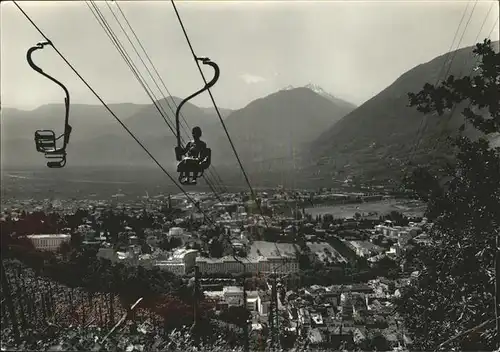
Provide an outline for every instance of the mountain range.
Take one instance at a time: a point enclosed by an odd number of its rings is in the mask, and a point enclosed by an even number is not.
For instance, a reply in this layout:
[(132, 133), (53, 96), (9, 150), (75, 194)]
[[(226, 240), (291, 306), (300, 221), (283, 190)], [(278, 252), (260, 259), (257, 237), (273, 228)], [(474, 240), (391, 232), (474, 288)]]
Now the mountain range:
[[(465, 122), (461, 112), (465, 105), (458, 105), (453, 114), (445, 113), (440, 119), (434, 114), (424, 115), (412, 107), (408, 107), (408, 92), (418, 93), (428, 81), (433, 84), (447, 72), (456, 77), (470, 75), (477, 64), (477, 58), (473, 53), (473, 46), (457, 50), (449, 55), (441, 55), (426, 63), (419, 65), (403, 74), (391, 85), (344, 117), (317, 138), (304, 153), (304, 168), (308, 170), (310, 175), (319, 175), (327, 182), (331, 182), (332, 178), (339, 179), (346, 177), (360, 177), (366, 180), (373, 179), (396, 179), (401, 176), (401, 170), (410, 160), (410, 155), (415, 164), (419, 163), (435, 165), (440, 165), (453, 154), (446, 137), (457, 133), (459, 126)], [(470, 124), (466, 124), (465, 134), (475, 138), (480, 135)], [(418, 139), (416, 135), (421, 125), (427, 127), (422, 131), (419, 147), (415, 148)], [(498, 51), (499, 41), (493, 43), (493, 47)]]
[[(227, 118), (225, 123), (240, 158), (246, 164), (250, 164), (254, 169), (259, 163), (271, 160), (293, 160), (293, 156), (299, 152), (304, 146), (334, 124), (341, 118), (356, 108), (353, 104), (337, 99), (340, 104), (306, 87), (300, 87), (289, 90), (278, 91), (263, 98), (255, 100), (243, 108), (232, 112)], [(207, 139), (212, 141), (213, 151), (228, 165), (232, 165), (236, 161), (226, 135), (220, 126), (213, 126), (216, 128), (207, 129), (206, 133)]]
[[(331, 94), (313, 84), (302, 87), (289, 86), (269, 95), (253, 101), (241, 109), (220, 109), (228, 132), (247, 172), (255, 182), (265, 179), (273, 183), (293, 183), (301, 181), (319, 186), (348, 178), (397, 180), (403, 167), (409, 160), (417, 140), (416, 135), (424, 119), (426, 127), (414, 156), (415, 163), (440, 164), (453, 154), (444, 137), (454, 133), (463, 122), (460, 106), (454, 113), (438, 118), (434, 115), (424, 116), (414, 108), (408, 107), (407, 92), (418, 92), (426, 82), (435, 83), (443, 74), (443, 67), (455, 76), (470, 75), (477, 59), (472, 54), (472, 47), (456, 50), (450, 55), (441, 55), (406, 72), (385, 89), (358, 107)], [(102, 106), (72, 104), (71, 109), (72, 138), (68, 150), (68, 166), (115, 167), (119, 166), (154, 167), (153, 163), (133, 140)], [(1, 123), (2, 141), (2, 166), (12, 168), (19, 166), (45, 168), (45, 160), (34, 148), (33, 133), (36, 129), (62, 126), (64, 108), (62, 104), (49, 104), (30, 111), (2, 109)], [(175, 166), (174, 155), (175, 137), (153, 104), (111, 104), (111, 108), (160, 161), (172, 171)], [(206, 108), (187, 103), (181, 111), (190, 128), (198, 124), (203, 130), (203, 138), (212, 149), (213, 163), (228, 178), (241, 174), (234, 154), (214, 108)], [(169, 97), (156, 103), (173, 121), (175, 109), (181, 98)], [(184, 139), (190, 138), (189, 128), (183, 122), (181, 130)], [(472, 137), (479, 134), (468, 125), (465, 132)], [(498, 51), (498, 41), (493, 44)]]
[[(353, 110), (356, 106), (331, 96), (325, 96), (316, 92), (310, 87), (302, 87), (277, 92), (256, 100), (239, 110), (219, 109), (231, 138), (242, 161), (251, 164), (264, 160), (290, 157), (294, 150), (299, 150), (342, 117)], [(69, 165), (80, 166), (154, 166), (150, 159), (103, 107), (76, 104), (71, 106), (71, 124), (73, 128), (68, 154)], [(7, 167), (34, 165), (42, 168), (45, 159), (34, 150), (33, 132), (37, 129), (63, 126), (64, 105), (51, 104), (42, 106), (32, 111), (9, 109), (2, 110), (2, 164)], [(173, 168), (175, 164), (173, 149), (177, 140), (171, 131), (175, 130), (175, 109), (182, 99), (175, 97), (169, 97), (150, 105), (116, 104), (109, 107), (120, 117), (124, 123), (158, 160)], [(200, 108), (188, 102), (181, 109), (181, 135), (185, 142), (190, 136), (190, 128), (196, 125), (203, 129), (203, 138), (212, 149), (215, 165), (234, 167), (237, 162), (214, 108)], [(159, 110), (167, 116), (167, 123), (162, 117)]]
[[(70, 143), (67, 150), (71, 165), (84, 166), (152, 165), (140, 148), (104, 107), (99, 105), (72, 104), (70, 108), (70, 124), (73, 128)], [(2, 166), (8, 167), (44, 166), (44, 158), (34, 149), (33, 134), (36, 129), (55, 129), (62, 132), (64, 117), (64, 104), (49, 104), (30, 111), (7, 108), (2, 110), (1, 117), (2, 151)], [(170, 127), (175, 131), (175, 109), (181, 98), (169, 97), (152, 104), (109, 104), (110, 108), (139, 139), (148, 147), (152, 146), (156, 153), (172, 149), (176, 140)], [(189, 121), (191, 126), (198, 125), (202, 128), (219, 121), (214, 108), (200, 108), (187, 102), (181, 110), (181, 133), (185, 133), (185, 120)], [(159, 111), (166, 115), (168, 123), (163, 119)], [(224, 114), (232, 110), (223, 109)]]

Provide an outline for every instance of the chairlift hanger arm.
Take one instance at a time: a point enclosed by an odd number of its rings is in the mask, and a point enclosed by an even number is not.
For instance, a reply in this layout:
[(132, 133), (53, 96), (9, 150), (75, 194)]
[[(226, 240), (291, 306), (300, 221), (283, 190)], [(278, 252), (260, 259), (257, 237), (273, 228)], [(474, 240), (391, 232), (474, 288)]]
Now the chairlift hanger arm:
[(203, 92), (211, 88), (218, 81), (220, 74), (220, 70), (217, 64), (208, 58), (196, 58), (197, 61), (201, 61), (203, 64), (211, 66), (214, 70), (214, 76), (211, 81), (207, 83), (204, 87), (194, 93), (183, 100), (181, 102), (178, 106), (176, 112), (176, 128), (177, 146), (182, 149), (180, 133), (180, 112), (183, 105), (187, 102)]

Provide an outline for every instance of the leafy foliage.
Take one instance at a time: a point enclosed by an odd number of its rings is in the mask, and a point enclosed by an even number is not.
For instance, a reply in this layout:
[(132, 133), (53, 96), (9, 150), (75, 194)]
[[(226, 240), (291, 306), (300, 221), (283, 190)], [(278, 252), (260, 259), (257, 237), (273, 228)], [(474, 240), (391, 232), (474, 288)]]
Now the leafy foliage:
[(427, 83), (418, 94), (409, 93), (410, 106), (416, 106), (418, 111), (425, 113), (436, 112), (441, 116), (445, 110), (450, 109), (455, 105), (464, 101), (469, 101), (470, 104), (478, 109), (488, 108), (487, 109), (491, 117), (486, 118), (481, 114), (473, 112), (469, 107), (464, 110), (463, 114), (473, 125), (477, 129), (486, 134), (490, 134), (500, 131), (500, 95), (499, 91), (500, 81), (499, 75), (500, 67), (500, 53), (495, 53), (491, 46), (491, 40), (485, 40), (484, 43), (478, 43), (472, 53), (482, 57), (477, 69), (481, 74), (476, 76), (466, 76), (458, 79), (451, 75), (437, 87)]
[[(143, 300), (137, 309), (130, 316), (130, 321), (119, 328), (104, 344), (99, 343), (126, 311), (130, 302), (112, 294), (86, 291), (80, 288), (67, 287), (37, 274), (17, 261), (5, 260), (7, 275), (11, 287), (15, 314), (21, 329), (21, 345), (15, 345), (10, 322), (11, 318), (2, 308), (2, 345), (9, 349), (30, 350), (50, 349), (55, 350), (155, 350), (159, 349), (169, 351), (184, 347), (189, 350), (195, 347), (188, 330), (193, 320), (193, 310), (186, 299), (182, 300), (174, 295), (164, 295), (152, 300)], [(211, 318), (209, 313), (212, 309), (212, 302), (205, 300), (199, 304), (201, 331), (201, 342), (214, 348), (234, 347), (242, 337), (226, 327), (217, 325)]]
[[(435, 221), (429, 232), (431, 243), (414, 251), (406, 258), (419, 272), (419, 276), (403, 294), (399, 303), (399, 309), (407, 327), (414, 337), (415, 348), (423, 350), (434, 349), (449, 338), (494, 317), (494, 261), (496, 249), (495, 238), (499, 236), (500, 220), (500, 148), (492, 149), (486, 139), (472, 141), (462, 135), (453, 140), (457, 150), (456, 164), (447, 168), (444, 173), (444, 182), (424, 168), (417, 168), (407, 180), (406, 187), (410, 188), (421, 198), (428, 201), (427, 215)], [(499, 78), (500, 56), (491, 49), (491, 41), (486, 40), (481, 44), (477, 44), (474, 53), (480, 56), (479, 75), (457, 79), (451, 76), (437, 88), (427, 83), (421, 93), (409, 94), (410, 105), (425, 113), (436, 111), (441, 116), (445, 110), (467, 99), (470, 106), (463, 111), (463, 115), (480, 131), (486, 134), (500, 132), (499, 102), (500, 82)], [(451, 342), (442, 348), (446, 350), (454, 349), (467, 350), (494, 350), (497, 338), (493, 323), (482, 330)], [(472, 112), (471, 108), (482, 109), (486, 108), (490, 116), (486, 117)]]
[(245, 324), (247, 320), (251, 318), (247, 309), (241, 306), (231, 306), (226, 309), (222, 310), (219, 317), (222, 320), (236, 325), (241, 327)]

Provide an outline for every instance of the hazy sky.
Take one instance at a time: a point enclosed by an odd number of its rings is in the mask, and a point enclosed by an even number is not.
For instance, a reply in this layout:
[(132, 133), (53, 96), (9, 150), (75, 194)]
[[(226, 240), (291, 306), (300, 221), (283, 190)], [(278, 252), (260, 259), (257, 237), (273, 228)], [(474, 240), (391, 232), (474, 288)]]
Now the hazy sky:
[[(475, 1), (338, 1), (261, 1), (178, 1), (177, 5), (197, 55), (210, 57), (221, 67), (221, 78), (212, 91), (220, 107), (239, 108), (256, 99), (289, 85), (299, 86), (311, 83), (319, 85), (336, 96), (360, 105), (390, 84), (407, 70), (447, 52), (466, 6), (467, 12), (459, 33), (460, 37)], [(96, 20), (84, 1), (64, 2), (22, 2), (18, 3), (99, 94), (109, 103), (125, 102), (148, 103), (149, 99)], [(120, 1), (121, 7), (161, 75), (171, 94), (184, 97), (201, 87), (202, 81), (171, 5), (170, 1)], [(26, 62), (26, 49), (43, 39), (12, 2), (1, 2), (1, 101), (3, 106), (31, 109), (46, 103), (62, 102), (63, 96), (60, 88), (32, 70)], [(54, 75), (69, 88), (73, 103), (100, 103), (50, 47), (35, 53), (34, 59), (45, 71)], [(472, 46), (486, 17), (480, 40), (494, 28), (491, 38), (498, 41), (498, 1), (478, 0), (460, 47)], [(157, 97), (162, 97), (142, 66), (105, 2), (97, 2), (98, 6), (144, 75)], [(202, 106), (211, 106), (207, 94), (192, 102)], [(114, 3), (109, 3), (119, 19), (123, 20)], [(211, 78), (211, 69), (206, 69), (206, 75)]]

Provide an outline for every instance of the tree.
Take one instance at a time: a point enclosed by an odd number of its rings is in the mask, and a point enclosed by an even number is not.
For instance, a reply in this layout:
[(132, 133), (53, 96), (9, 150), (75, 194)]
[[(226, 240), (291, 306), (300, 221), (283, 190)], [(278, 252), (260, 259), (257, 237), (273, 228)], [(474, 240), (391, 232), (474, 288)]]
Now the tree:
[(325, 214), (323, 217), (323, 222), (328, 223), (326, 224), (330, 224), (334, 222), (334, 218), (332, 214)]
[(75, 232), (71, 234), (70, 243), (71, 248), (78, 250), (82, 248), (83, 238), (83, 237), (80, 232)]
[(221, 258), (224, 254), (224, 243), (222, 242), (217, 238), (213, 238), (209, 245), (209, 252), (211, 257), (216, 258)]
[(70, 243), (69, 243), (65, 241), (63, 242), (62, 242), (58, 249), (58, 253), (59, 253), (65, 257), (70, 253), (72, 249)]
[(297, 211), (296, 214), (296, 219), (298, 220), (302, 220), (303, 218), (303, 213), (301, 211)]
[(170, 251), (181, 246), (183, 243), (181, 239), (176, 237), (166, 237), (162, 239), (162, 240), (159, 244), (159, 248), (166, 251)]
[(398, 276), (399, 267), (396, 261), (386, 256), (385, 256), (379, 260), (375, 265), (376, 270), (378, 270), (379, 274), (380, 275), (385, 276), (391, 279), (392, 278), (397, 278)]
[(245, 307), (239, 306), (233, 306), (223, 309), (220, 314), (219, 317), (221, 320), (242, 327), (246, 324), (247, 320), (251, 318), (249, 311)]
[(391, 211), (387, 217), (389, 219), (393, 221), (396, 225), (401, 226), (407, 226), (409, 222), (409, 221), (401, 212), (395, 211)]
[[(411, 188), (415, 195), (428, 201), (427, 214), (435, 220), (429, 233), (431, 244), (412, 254), (411, 265), (419, 269), (420, 275), (403, 293), (398, 307), (414, 340), (416, 349), (427, 350), (434, 349), (448, 339), (495, 317), (494, 282), (494, 261), (496, 250), (495, 239), (499, 235), (500, 221), (500, 148), (492, 148), (484, 137), (474, 141), (463, 135), (465, 125), (461, 125), (458, 136), (452, 140), (457, 151), (455, 163), (446, 167), (442, 175), (435, 175), (425, 168), (418, 168), (406, 181), (406, 187)], [(487, 40), (477, 45), (473, 52), (481, 58), (476, 76), (457, 79), (450, 75), (438, 88), (428, 84), (417, 94), (409, 93), (410, 105), (425, 113), (436, 112), (441, 115), (456, 104), (469, 101), (469, 106), (463, 110), (464, 117), (478, 130), (486, 135), (500, 131), (500, 81), (499, 77), (500, 57), (491, 47), (491, 41)], [(454, 340), (442, 348), (446, 350), (456, 349), (465, 350), (492, 350), (498, 347), (498, 338), (494, 323), (484, 326), (474, 337), (470, 334)]]

